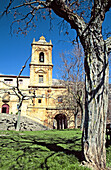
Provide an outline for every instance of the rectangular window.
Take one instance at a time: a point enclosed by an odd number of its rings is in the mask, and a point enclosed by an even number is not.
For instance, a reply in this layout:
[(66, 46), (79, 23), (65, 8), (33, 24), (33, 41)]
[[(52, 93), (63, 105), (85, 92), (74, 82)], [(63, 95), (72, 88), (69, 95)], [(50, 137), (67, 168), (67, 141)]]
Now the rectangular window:
[(62, 103), (63, 101), (62, 97), (58, 97), (58, 103)]
[(12, 84), (13, 83), (13, 79), (4, 79), (4, 82), (7, 84)]
[(19, 81), (19, 84), (23, 84), (23, 80), (21, 78)]
[(38, 99), (38, 103), (41, 103), (42, 102), (41, 99)]
[(39, 83), (43, 83), (43, 75), (39, 75)]

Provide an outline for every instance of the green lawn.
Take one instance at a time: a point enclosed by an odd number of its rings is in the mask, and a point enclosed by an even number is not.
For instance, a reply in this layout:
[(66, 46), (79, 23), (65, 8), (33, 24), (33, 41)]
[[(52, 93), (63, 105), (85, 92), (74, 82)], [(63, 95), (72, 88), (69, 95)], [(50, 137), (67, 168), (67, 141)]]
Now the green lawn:
[[(67, 170), (88, 170), (88, 168), (83, 167), (80, 165), (81, 157), (81, 131), (77, 130), (63, 130), (59, 131), (55, 130), (49, 130), (51, 131), (46, 131), (26, 132), (4, 131), (0, 131), (0, 170), (29, 170), (27, 169), (36, 170), (62, 170), (60, 169)], [(111, 166), (111, 146), (107, 148), (107, 166)]]

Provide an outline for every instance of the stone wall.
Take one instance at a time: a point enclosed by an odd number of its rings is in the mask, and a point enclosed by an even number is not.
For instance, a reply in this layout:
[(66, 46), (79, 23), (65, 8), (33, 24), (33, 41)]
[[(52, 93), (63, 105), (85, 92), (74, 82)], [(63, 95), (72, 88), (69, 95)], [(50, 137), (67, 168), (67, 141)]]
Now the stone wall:
[[(20, 126), (20, 130), (23, 131), (37, 131), (44, 130), (48, 130), (48, 128), (38, 123), (37, 122), (30, 119), (26, 117), (22, 116), (21, 117)], [(17, 119), (18, 116), (16, 115), (14, 115), (2, 113), (0, 115), (0, 130), (15, 130)]]

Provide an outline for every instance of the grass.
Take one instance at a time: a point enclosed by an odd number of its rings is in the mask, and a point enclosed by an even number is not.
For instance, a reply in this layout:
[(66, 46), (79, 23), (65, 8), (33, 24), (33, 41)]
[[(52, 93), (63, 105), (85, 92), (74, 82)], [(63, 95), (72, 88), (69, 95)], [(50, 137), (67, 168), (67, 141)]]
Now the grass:
[[(51, 130), (49, 131), (36, 131), (26, 132), (4, 131), (0, 131), (0, 170), (30, 170), (28, 169), (37, 170), (88, 170), (88, 168), (80, 166), (81, 156), (81, 131), (77, 130)], [(110, 159), (111, 161), (111, 146), (107, 148), (107, 166), (111, 166)]]
[(106, 149), (106, 165), (108, 168), (109, 166), (111, 170), (111, 143)]

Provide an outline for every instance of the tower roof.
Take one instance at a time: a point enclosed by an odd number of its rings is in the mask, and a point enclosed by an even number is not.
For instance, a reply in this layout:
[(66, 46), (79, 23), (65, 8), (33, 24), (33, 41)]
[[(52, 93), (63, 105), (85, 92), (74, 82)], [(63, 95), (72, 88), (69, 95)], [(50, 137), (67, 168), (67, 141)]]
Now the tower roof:
[(39, 39), (39, 41), (35, 41), (35, 37), (33, 40), (32, 46), (33, 45), (48, 45), (53, 46), (51, 40), (49, 41), (51, 42), (47, 42), (44, 36), (41, 36)]
[(43, 36), (41, 36), (39, 40), (40, 41), (41, 40), (45, 40), (45, 37)]

